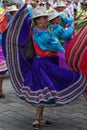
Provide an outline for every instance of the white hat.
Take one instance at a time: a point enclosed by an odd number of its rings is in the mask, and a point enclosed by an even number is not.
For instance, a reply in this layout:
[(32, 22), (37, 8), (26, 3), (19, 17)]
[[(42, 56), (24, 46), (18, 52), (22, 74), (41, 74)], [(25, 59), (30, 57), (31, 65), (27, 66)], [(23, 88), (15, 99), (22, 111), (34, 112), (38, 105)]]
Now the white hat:
[(37, 7), (33, 10), (32, 18), (34, 18), (32, 19), (42, 16), (48, 16), (48, 13), (47, 13), (45, 8), (41, 6)]
[(38, 4), (40, 5), (41, 4), (45, 5), (45, 2), (39, 2)]
[(48, 19), (49, 21), (59, 16), (61, 14), (59, 13), (54, 9), (53, 9), (47, 13), (49, 14)]
[(66, 7), (66, 6), (65, 2), (61, 1), (57, 2), (57, 5), (55, 7), (55, 8), (60, 7)]
[(12, 5), (12, 6), (7, 7), (7, 11), (9, 12), (18, 11), (18, 7), (17, 9), (16, 5)]

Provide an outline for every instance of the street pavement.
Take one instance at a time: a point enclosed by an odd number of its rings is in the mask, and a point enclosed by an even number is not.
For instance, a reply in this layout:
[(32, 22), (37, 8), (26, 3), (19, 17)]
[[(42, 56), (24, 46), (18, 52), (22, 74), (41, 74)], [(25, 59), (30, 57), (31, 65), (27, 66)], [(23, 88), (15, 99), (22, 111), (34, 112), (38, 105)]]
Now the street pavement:
[[(0, 130), (33, 130), (32, 124), (35, 113), (35, 108), (33, 107), (28, 103), (22, 100), (17, 97), (15, 92), (9, 79), (5, 79), (3, 83), (3, 90), (6, 97), (5, 99), (0, 99)], [(45, 108), (44, 115), (45, 118), (53, 123), (52, 125), (48, 126), (47, 125), (43, 126), (40, 127), (40, 130), (87, 130), (87, 102), (82, 95), (76, 100), (67, 105), (65, 105), (61, 107), (51, 108)]]

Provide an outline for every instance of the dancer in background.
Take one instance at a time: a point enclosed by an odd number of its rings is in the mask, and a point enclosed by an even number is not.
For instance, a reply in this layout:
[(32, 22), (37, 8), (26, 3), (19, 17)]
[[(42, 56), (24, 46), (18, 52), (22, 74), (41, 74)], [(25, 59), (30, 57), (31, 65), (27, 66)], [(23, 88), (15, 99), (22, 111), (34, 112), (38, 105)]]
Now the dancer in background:
[[(85, 19), (82, 20), (82, 23), (81, 21), (78, 25), (77, 23), (76, 29), (77, 33), (74, 37), (70, 42), (66, 50), (66, 60), (69, 67), (71, 69), (78, 72), (78, 71), (82, 73), (87, 77), (87, 20), (85, 16)], [(84, 93), (85, 98), (87, 99), (87, 88)], [(86, 6), (87, 6), (87, 3), (86, 2), (82, 3)]]
[(68, 15), (64, 12), (66, 8), (66, 4), (62, 1), (58, 1), (60, 2), (57, 2), (57, 4), (55, 8), (60, 14), (60, 25), (64, 27), (65, 29), (67, 24), (72, 24), (73, 21), (74, 23), (74, 18), (70, 17), (68, 17)]
[(3, 3), (0, 3), (0, 98), (5, 98), (5, 96), (3, 92), (2, 86), (3, 82), (3, 78), (7, 76), (5, 75), (7, 71), (6, 59), (5, 59), (2, 48), (2, 35), (5, 30), (7, 26), (7, 22), (6, 11), (4, 8), (4, 7)]
[[(60, 24), (60, 16), (59, 18), (60, 13), (58, 13), (54, 8), (53, 10), (49, 12), (49, 18), (48, 16), (49, 23), (48, 28), (52, 33), (55, 38), (59, 39), (61, 44), (62, 44), (65, 49), (66, 49), (68, 45), (70, 40), (72, 39), (74, 30), (74, 25), (73, 24), (69, 27), (66, 29), (63, 28)], [(65, 57), (65, 53), (63, 53), (59, 51), (58, 50), (59, 62), (59, 66), (64, 67), (62, 68), (67, 68), (68, 70), (68, 68)]]

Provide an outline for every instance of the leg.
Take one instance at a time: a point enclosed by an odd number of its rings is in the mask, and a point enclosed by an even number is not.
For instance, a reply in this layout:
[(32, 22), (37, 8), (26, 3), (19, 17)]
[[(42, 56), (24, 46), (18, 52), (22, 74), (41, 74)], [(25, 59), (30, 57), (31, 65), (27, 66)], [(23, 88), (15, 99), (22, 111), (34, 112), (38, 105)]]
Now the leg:
[(44, 106), (42, 106), (40, 117), (40, 121), (43, 117)]
[(86, 100), (87, 100), (87, 89), (86, 89), (83, 94)]
[(40, 120), (40, 125), (51, 125), (53, 124), (49, 121), (43, 118), (43, 116), (44, 106), (41, 111)]
[(2, 86), (3, 82), (3, 78), (0, 78), (0, 98), (5, 98), (5, 95), (4, 97)]
[(40, 120), (42, 116), (43, 108), (45, 107), (41, 106), (38, 106), (36, 109), (36, 113), (33, 124), (34, 129), (39, 129), (40, 121)]

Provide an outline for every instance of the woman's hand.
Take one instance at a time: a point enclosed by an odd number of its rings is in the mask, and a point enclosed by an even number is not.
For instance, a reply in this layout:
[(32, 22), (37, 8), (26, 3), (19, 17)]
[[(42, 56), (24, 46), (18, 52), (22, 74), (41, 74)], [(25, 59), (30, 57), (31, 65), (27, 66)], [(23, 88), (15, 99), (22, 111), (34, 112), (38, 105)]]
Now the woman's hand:
[(75, 21), (72, 23), (75, 27), (78, 23), (78, 21)]
[(37, 2), (36, 2), (32, 0), (25, 0), (25, 3), (29, 4), (27, 5), (32, 5), (33, 9), (34, 8), (37, 6)]

